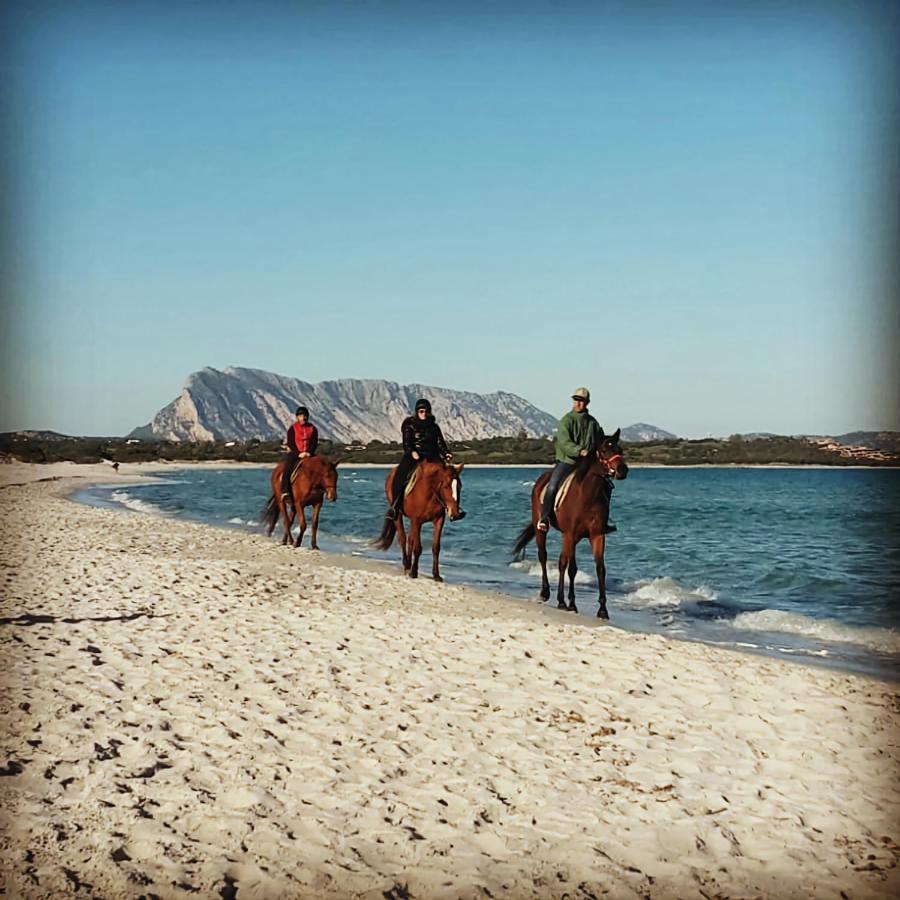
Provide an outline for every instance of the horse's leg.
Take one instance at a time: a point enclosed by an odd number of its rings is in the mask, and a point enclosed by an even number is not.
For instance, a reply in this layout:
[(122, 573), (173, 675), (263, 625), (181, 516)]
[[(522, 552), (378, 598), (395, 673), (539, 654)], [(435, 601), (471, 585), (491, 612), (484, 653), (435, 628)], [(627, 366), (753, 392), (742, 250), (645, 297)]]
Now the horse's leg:
[(418, 518), (410, 520), (410, 531), (408, 539), (409, 550), (411, 557), (411, 566), (408, 573), (411, 578), (417, 578), (419, 561), (422, 552), (421, 533), (421, 529), (422, 523)]
[(567, 608), (571, 611), (577, 612), (575, 601), (575, 577), (577, 573), (576, 549), (573, 545), (568, 567), (569, 586), (568, 597), (569, 603)]
[(535, 538), (538, 558), (541, 568), (542, 581), (541, 582), (540, 597), (542, 601), (547, 601), (550, 597), (550, 589), (547, 570), (547, 533), (542, 531), (536, 531)]
[(591, 542), (592, 550), (596, 566), (597, 577), (599, 588), (599, 600), (598, 617), (604, 619), (609, 619), (606, 603), (606, 594), (605, 581), (606, 573), (604, 557), (605, 549), (605, 536), (602, 534), (591, 536)]
[(280, 496), (280, 487), (279, 489), (278, 502), (281, 513), (284, 519), (285, 530), (282, 542), (283, 545), (289, 545), (292, 541), (291, 531), (294, 520), (294, 514), (293, 507)]
[(317, 534), (319, 517), (322, 506), (322, 502), (313, 505), (312, 511), (311, 528), (311, 550), (319, 550), (317, 542)]
[(570, 560), (574, 555), (574, 543), (572, 538), (568, 532), (563, 532), (562, 545), (559, 560), (559, 576), (557, 596), (558, 604), (558, 609), (568, 609), (564, 599), (565, 595), (565, 583), (566, 573)]
[(445, 519), (444, 515), (442, 515), (434, 521), (434, 535), (432, 551), (433, 555), (433, 568), (432, 566), (433, 579), (438, 582), (443, 582), (443, 578), (440, 576), (439, 569), (440, 541)]
[(304, 536), (307, 529), (307, 521), (304, 506), (297, 504), (297, 517), (298, 531), (295, 543), (295, 547), (301, 547)]
[(408, 573), (411, 566), (411, 561), (409, 549), (409, 541), (405, 530), (403, 513), (397, 515), (396, 524), (396, 539), (402, 552), (404, 573)]

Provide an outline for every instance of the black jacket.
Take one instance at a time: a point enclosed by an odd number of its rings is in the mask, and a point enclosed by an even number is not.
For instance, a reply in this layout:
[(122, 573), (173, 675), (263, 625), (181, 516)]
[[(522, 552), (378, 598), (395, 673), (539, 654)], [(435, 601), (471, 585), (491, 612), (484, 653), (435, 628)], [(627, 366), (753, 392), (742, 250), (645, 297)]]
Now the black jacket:
[(401, 430), (404, 453), (410, 454), (415, 450), (423, 458), (432, 462), (441, 462), (449, 451), (443, 435), (433, 416), (428, 416), (425, 420), (421, 420), (416, 416), (409, 416), (402, 422)]

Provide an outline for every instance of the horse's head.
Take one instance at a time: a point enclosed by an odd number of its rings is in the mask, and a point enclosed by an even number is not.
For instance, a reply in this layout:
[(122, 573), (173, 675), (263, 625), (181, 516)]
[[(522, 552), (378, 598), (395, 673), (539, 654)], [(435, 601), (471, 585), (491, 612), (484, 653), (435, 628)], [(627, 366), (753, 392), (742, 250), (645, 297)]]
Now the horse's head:
[(319, 479), (326, 498), (329, 502), (334, 502), (338, 499), (337, 494), (337, 485), (338, 475), (337, 470), (340, 460), (332, 461), (324, 457), (312, 457), (320, 461), (320, 472)]
[(612, 435), (605, 435), (601, 426), (599, 443), (596, 452), (599, 465), (603, 470), (604, 475), (620, 480), (626, 478), (629, 470), (624, 458), (624, 452), (620, 444), (620, 435), (621, 429), (617, 429)]
[(454, 521), (462, 517), (460, 512), (461, 480), (459, 476), (465, 464), (456, 465), (448, 464), (441, 469), (438, 475), (437, 493), (446, 510), (451, 521)]

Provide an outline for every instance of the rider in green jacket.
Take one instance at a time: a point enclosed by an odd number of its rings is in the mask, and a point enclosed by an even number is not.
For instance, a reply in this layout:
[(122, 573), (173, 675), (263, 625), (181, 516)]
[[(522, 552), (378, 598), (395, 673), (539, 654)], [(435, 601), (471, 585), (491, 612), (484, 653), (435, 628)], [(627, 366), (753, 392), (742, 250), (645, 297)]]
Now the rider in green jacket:
[[(572, 395), (573, 407), (558, 423), (555, 442), (555, 453), (556, 463), (549, 480), (543, 500), (540, 518), (536, 526), (539, 531), (548, 531), (557, 492), (564, 479), (573, 471), (579, 457), (586, 456), (597, 449), (600, 439), (601, 427), (597, 421), (587, 410), (590, 399), (588, 388), (580, 387)], [(609, 526), (609, 530), (614, 530), (614, 526)]]

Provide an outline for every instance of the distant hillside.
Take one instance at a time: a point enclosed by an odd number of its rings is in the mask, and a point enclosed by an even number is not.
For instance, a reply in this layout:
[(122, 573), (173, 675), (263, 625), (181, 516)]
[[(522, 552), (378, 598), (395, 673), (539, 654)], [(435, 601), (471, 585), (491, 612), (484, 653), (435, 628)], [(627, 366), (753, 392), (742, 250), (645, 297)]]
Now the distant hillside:
[(900, 453), (900, 432), (890, 431), (856, 431), (833, 437), (840, 445), (866, 447), (894, 454)]
[(267, 439), (282, 438), (298, 404), (307, 405), (322, 437), (341, 442), (392, 441), (398, 437), (400, 422), (410, 413), (418, 397), (428, 397), (447, 439), (458, 440), (520, 434), (523, 430), (529, 437), (553, 433), (557, 419), (516, 395), (499, 391), (486, 395), (418, 384), (402, 385), (391, 381), (346, 379), (313, 383), (256, 369), (230, 367), (220, 371), (208, 367), (189, 376), (181, 395), (157, 413), (149, 424), (131, 432), (135, 438), (196, 441)]
[(658, 427), (644, 423), (635, 423), (635, 424), (622, 428), (621, 436), (622, 440), (628, 443), (636, 443), (656, 441), (678, 440), (676, 435)]
[(7, 441), (25, 440), (46, 441), (56, 441), (69, 439), (69, 436), (50, 430), (25, 430), (21, 431), (0, 433), (0, 439)]

